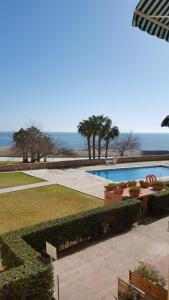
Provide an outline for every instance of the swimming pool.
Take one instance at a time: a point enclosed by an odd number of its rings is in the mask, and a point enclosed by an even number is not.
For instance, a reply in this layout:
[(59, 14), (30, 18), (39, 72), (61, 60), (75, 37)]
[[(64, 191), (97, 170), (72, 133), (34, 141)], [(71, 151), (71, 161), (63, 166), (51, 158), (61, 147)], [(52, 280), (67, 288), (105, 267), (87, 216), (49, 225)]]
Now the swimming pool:
[(95, 175), (111, 180), (115, 182), (125, 181), (134, 180), (138, 180), (145, 179), (147, 175), (153, 174), (157, 176), (156, 177), (160, 178), (161, 177), (165, 177), (169, 176), (169, 167), (163, 166), (149, 166), (147, 167), (137, 167), (127, 168), (111, 169), (95, 170), (88, 172), (94, 175)]

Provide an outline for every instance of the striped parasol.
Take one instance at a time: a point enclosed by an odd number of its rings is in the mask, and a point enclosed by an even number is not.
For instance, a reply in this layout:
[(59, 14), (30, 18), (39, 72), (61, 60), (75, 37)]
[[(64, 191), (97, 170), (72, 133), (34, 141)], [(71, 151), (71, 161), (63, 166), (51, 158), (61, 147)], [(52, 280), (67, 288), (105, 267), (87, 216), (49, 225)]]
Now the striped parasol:
[(135, 10), (133, 20), (133, 26), (135, 26), (148, 33), (152, 35), (154, 35), (161, 39), (163, 39), (169, 42), (169, 0), (141, 0)]

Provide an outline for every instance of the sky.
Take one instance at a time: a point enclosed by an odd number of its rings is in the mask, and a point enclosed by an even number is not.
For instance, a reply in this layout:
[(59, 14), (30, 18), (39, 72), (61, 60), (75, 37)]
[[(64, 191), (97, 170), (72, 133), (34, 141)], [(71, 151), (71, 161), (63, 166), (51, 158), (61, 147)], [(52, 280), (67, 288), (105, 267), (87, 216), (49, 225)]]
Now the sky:
[(17, 130), (21, 127), (26, 127), (33, 123), (39, 126), (45, 131), (63, 131), (72, 132), (77, 130), (77, 126), (80, 121), (94, 114), (103, 114), (111, 118), (114, 125), (119, 126), (121, 131), (146, 132), (168, 132), (168, 128), (160, 128), (161, 121), (169, 112), (169, 43), (147, 34), (132, 26), (133, 12), (137, 4), (138, 0), (48, 0), (0, 0), (0, 106), (1, 110), (0, 119), (0, 131)]

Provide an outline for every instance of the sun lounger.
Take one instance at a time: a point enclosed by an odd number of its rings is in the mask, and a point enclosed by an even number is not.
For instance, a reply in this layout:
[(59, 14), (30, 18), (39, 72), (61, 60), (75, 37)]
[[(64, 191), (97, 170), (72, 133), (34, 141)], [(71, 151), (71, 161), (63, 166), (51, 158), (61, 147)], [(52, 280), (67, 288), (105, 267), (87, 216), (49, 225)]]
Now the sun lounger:
[(111, 159), (107, 159), (106, 158), (105, 163), (107, 167), (109, 164), (117, 164), (118, 159), (119, 158), (115, 157)]

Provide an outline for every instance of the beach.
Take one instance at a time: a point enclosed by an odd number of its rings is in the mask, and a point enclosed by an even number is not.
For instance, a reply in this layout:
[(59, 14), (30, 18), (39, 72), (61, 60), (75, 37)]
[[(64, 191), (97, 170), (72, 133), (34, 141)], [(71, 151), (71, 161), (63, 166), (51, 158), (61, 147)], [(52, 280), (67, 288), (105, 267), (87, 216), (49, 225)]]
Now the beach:
[[(86, 150), (73, 150), (70, 155), (66, 156), (65, 156), (61, 154), (58, 155), (52, 154), (48, 156), (47, 161), (55, 161), (71, 159), (88, 158), (88, 151)], [(13, 148), (8, 146), (9, 147), (0, 147), (0, 161), (9, 161), (7, 160), (14, 161), (22, 161), (22, 157), (20, 157), (14, 153)], [(138, 149), (138, 151), (133, 151), (132, 155), (131, 155), (131, 151), (128, 151), (126, 154), (125, 152), (125, 156), (139, 156), (141, 155), (141, 153)], [(120, 156), (115, 152), (111, 150), (108, 153), (108, 157)], [(104, 159), (105, 155), (105, 151), (102, 151), (102, 155), (101, 155)], [(96, 159), (97, 157), (97, 150), (96, 152)]]

